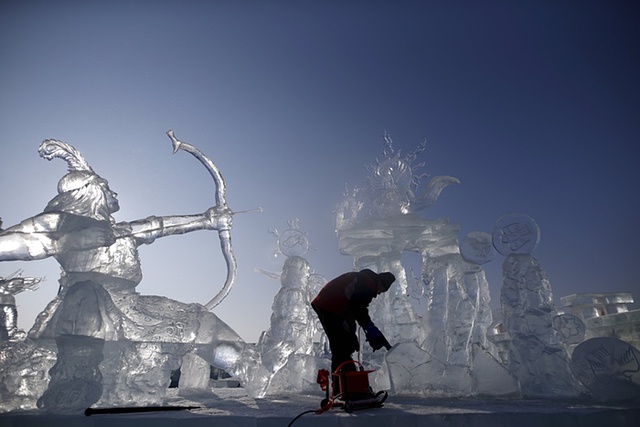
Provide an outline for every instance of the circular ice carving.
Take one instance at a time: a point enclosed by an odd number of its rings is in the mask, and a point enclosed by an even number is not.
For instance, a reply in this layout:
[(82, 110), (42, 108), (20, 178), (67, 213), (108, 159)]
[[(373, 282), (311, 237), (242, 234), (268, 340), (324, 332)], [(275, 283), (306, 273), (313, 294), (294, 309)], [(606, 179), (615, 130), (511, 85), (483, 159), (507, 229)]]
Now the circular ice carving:
[(495, 254), (495, 251), (492, 244), (492, 237), (489, 233), (483, 232), (470, 232), (465, 236), (460, 245), (461, 255), (466, 261), (480, 265), (489, 262)]
[(599, 337), (587, 340), (577, 346), (572, 354), (571, 369), (576, 378), (589, 390), (594, 398), (600, 400), (628, 400), (640, 398), (640, 351), (628, 343), (612, 337)]
[(554, 317), (552, 321), (553, 326), (565, 344), (578, 344), (584, 340), (585, 332), (585, 326), (582, 320), (573, 314), (566, 313)]
[(499, 253), (506, 256), (510, 254), (529, 254), (538, 246), (540, 239), (540, 230), (534, 219), (525, 214), (515, 213), (510, 213), (502, 216), (495, 223), (492, 235), (493, 241), (493, 245)]
[(280, 251), (287, 256), (302, 256), (309, 250), (309, 244), (307, 236), (305, 233), (298, 229), (293, 228), (283, 231), (278, 237), (278, 246)]

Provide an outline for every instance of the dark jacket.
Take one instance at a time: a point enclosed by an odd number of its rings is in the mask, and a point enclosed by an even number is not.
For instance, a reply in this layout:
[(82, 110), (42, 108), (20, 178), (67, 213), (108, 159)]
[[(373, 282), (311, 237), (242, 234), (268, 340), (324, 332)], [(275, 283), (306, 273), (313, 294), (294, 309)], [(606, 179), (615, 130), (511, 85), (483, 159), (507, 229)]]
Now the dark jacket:
[(368, 307), (372, 300), (378, 295), (377, 288), (377, 274), (370, 270), (363, 270), (359, 272), (351, 272), (341, 275), (327, 283), (311, 303), (315, 311), (320, 310), (334, 314), (343, 317), (351, 323), (355, 320), (363, 327), (372, 321), (368, 312)]

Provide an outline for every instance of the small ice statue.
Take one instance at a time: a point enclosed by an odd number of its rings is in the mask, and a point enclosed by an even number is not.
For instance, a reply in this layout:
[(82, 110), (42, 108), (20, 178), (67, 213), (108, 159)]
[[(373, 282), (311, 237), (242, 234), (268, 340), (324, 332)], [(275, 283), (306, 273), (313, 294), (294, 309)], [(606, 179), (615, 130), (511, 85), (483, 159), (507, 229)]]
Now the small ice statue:
[(318, 368), (324, 362), (317, 357), (313, 340), (318, 330), (314, 316), (311, 310), (310, 301), (318, 290), (326, 281), (323, 277), (313, 273), (307, 260), (303, 257), (309, 249), (308, 236), (298, 227), (298, 219), (289, 222), (290, 228), (280, 233), (274, 229), (270, 230), (278, 239), (278, 254), (284, 254), (286, 258), (280, 275), (259, 271), (271, 277), (280, 278), (281, 288), (273, 299), (270, 327), (261, 335), (258, 345), (264, 365), (272, 375), (268, 393), (314, 392), (317, 388), (315, 382)]
[[(117, 195), (73, 146), (59, 140), (46, 140), (39, 146), (39, 155), (48, 160), (59, 158), (68, 163), (68, 172), (58, 183), (58, 193), (40, 213), (0, 232), (0, 261), (30, 261), (54, 257), (63, 269), (59, 294), (38, 317), (28, 337), (38, 343), (54, 341), (57, 348), (56, 364), (48, 371), (50, 379), (37, 403), (38, 408), (53, 412), (79, 412), (96, 403), (101, 406), (162, 404), (172, 370), (179, 368), (181, 358), (188, 352), (194, 352), (210, 364), (235, 376), (253, 396), (263, 395), (267, 379), (254, 346), (248, 345), (226, 324), (210, 311), (228, 294), (236, 276), (236, 264), (230, 237), (233, 213), (226, 204), (225, 183), (217, 167), (194, 146), (180, 141), (169, 131), (175, 152), (182, 150), (194, 155), (206, 168), (216, 184), (215, 205), (201, 214), (151, 217), (129, 222), (117, 222), (113, 216), (119, 209)], [(198, 230), (217, 230), (228, 271), (222, 290), (205, 305), (178, 302), (165, 297), (139, 294), (135, 291), (142, 278), (138, 247), (164, 237)], [(29, 370), (40, 372), (47, 367), (34, 364)], [(17, 370), (12, 375), (31, 375)], [(6, 372), (11, 372), (10, 367), (0, 366)]]
[[(21, 277), (22, 271), (18, 271), (7, 277), (0, 277), (0, 341), (18, 341), (23, 340), (26, 336), (25, 332), (18, 329), (17, 324), (18, 314), (15, 299), (15, 295), (28, 290), (36, 290), (42, 278)], [(3, 224), (0, 218), (0, 227)]]
[(572, 396), (577, 395), (577, 383), (571, 373), (569, 359), (562, 345), (556, 338), (553, 322), (558, 313), (554, 305), (551, 284), (539, 262), (531, 255), (540, 242), (540, 230), (533, 218), (524, 214), (510, 213), (504, 215), (497, 220), (493, 231), (493, 243), (497, 251), (506, 257), (503, 264), (503, 283), (501, 291), (501, 303), (504, 329), (510, 338), (508, 345), (508, 369), (519, 380), (523, 397)]

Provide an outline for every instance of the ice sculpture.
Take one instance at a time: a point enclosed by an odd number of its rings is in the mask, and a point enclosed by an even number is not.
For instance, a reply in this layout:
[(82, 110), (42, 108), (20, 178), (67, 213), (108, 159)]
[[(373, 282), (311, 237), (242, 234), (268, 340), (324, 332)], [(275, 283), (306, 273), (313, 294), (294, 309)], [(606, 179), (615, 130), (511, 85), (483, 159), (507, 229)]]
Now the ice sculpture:
[[(101, 178), (74, 147), (62, 141), (46, 140), (39, 146), (39, 154), (46, 159), (60, 158), (67, 162), (69, 171), (58, 183), (58, 195), (52, 199), (42, 213), (0, 232), (0, 261), (41, 259), (52, 256), (61, 264), (60, 292), (38, 317), (26, 340), (15, 347), (2, 347), (0, 372), (3, 376), (3, 410), (24, 409), (37, 407), (52, 412), (78, 412), (96, 403), (101, 406), (161, 404), (170, 381), (170, 372), (178, 368), (182, 357), (189, 353), (197, 354), (210, 364), (231, 373), (255, 396), (263, 396), (269, 376), (262, 367), (259, 354), (254, 347), (245, 343), (230, 327), (209, 311), (227, 295), (235, 279), (236, 269), (230, 238), (233, 213), (227, 206), (225, 196), (226, 187), (218, 168), (195, 147), (179, 141), (169, 130), (175, 153), (180, 149), (187, 151), (203, 163), (216, 183), (215, 205), (202, 214), (155, 217), (129, 222), (116, 222), (112, 215), (119, 210), (118, 200), (105, 179)], [(159, 296), (140, 295), (134, 290), (142, 278), (138, 246), (152, 243), (158, 238), (197, 230), (217, 230), (220, 237), (221, 248), (227, 262), (228, 274), (221, 291), (205, 305), (183, 303)], [(23, 361), (25, 357), (35, 362), (26, 368)], [(51, 351), (55, 352), (55, 363), (51, 368)], [(24, 397), (24, 382), (29, 384)]]
[(321, 352), (314, 344), (314, 337), (318, 332), (317, 321), (309, 303), (318, 290), (326, 281), (323, 277), (313, 273), (307, 260), (303, 257), (309, 249), (308, 235), (300, 229), (298, 219), (289, 222), (289, 228), (281, 233), (274, 229), (269, 230), (278, 238), (278, 254), (283, 254), (286, 258), (280, 275), (268, 274), (272, 277), (279, 277), (281, 286), (272, 303), (272, 311), (269, 329), (263, 332), (259, 340), (258, 345), (264, 366), (270, 371), (271, 377), (268, 394), (310, 392), (317, 391), (316, 376), (319, 368), (325, 368), (328, 362), (319, 356)]
[[(492, 250), (486, 247), (487, 235), (474, 236), (481, 240), (465, 246), (468, 261), (461, 255), (458, 240), (459, 227), (445, 218), (424, 219), (417, 213), (436, 202), (443, 189), (450, 185), (459, 183), (458, 179), (448, 176), (433, 176), (420, 196), (415, 195), (425, 174), (417, 175), (417, 169), (425, 164), (413, 164), (426, 145), (426, 141), (404, 158), (395, 152), (390, 135), (384, 134), (383, 159), (369, 166), (368, 186), (347, 191), (337, 209), (337, 229), (340, 253), (354, 257), (354, 269), (370, 268), (375, 271), (391, 271), (399, 282), (369, 307), (373, 317), (384, 320), (378, 323), (391, 343), (396, 344), (383, 360), (382, 353), (372, 354), (364, 348), (368, 363), (377, 365), (376, 388), (391, 388), (395, 393), (416, 394), (511, 394), (517, 391), (517, 385), (497, 360), (497, 352), (486, 338), (486, 331), (492, 320), (489, 304), (488, 284), (480, 264), (486, 262), (492, 254)], [(402, 252), (416, 252), (422, 257), (421, 276), (427, 307), (424, 319), (417, 315), (409, 300), (406, 272), (402, 262)], [(481, 380), (473, 365), (480, 362), (485, 366), (492, 366), (500, 386)]]
[(629, 306), (635, 302), (631, 293), (625, 292), (599, 293), (573, 294), (560, 298), (563, 309), (568, 312), (562, 316), (573, 316), (572, 328), (566, 332), (570, 339), (564, 342), (571, 348), (585, 339), (600, 337), (615, 337), (629, 343), (637, 349), (640, 349), (640, 309), (630, 309)]
[[(419, 154), (425, 150), (426, 140), (404, 158), (394, 151), (392, 138), (385, 132), (383, 146), (383, 159), (368, 166), (367, 186), (347, 191), (337, 209), (337, 229), (340, 252), (354, 257), (354, 270), (369, 268), (375, 271), (390, 271), (395, 275), (397, 283), (383, 297), (384, 304), (375, 304), (370, 309), (381, 319), (395, 319), (391, 322), (385, 322), (384, 333), (390, 342), (409, 339), (420, 342), (424, 341), (424, 333), (407, 297), (407, 282), (406, 273), (401, 261), (402, 251), (420, 252), (424, 242), (433, 238), (435, 245), (444, 248), (457, 246), (457, 231), (441, 239), (433, 234), (434, 229), (451, 229), (446, 220), (437, 221), (432, 223), (421, 218), (415, 213), (434, 203), (446, 186), (460, 182), (455, 177), (437, 176), (431, 179), (421, 196), (414, 195), (424, 175), (416, 175), (417, 170), (425, 164), (414, 164)], [(376, 310), (383, 311), (377, 315)]]
[(497, 220), (493, 233), (493, 241), (497, 250), (506, 257), (503, 264), (503, 274), (504, 280), (501, 292), (501, 302), (504, 328), (509, 335), (508, 352), (508, 368), (519, 380), (523, 396), (528, 397), (563, 396), (575, 396), (577, 392), (577, 384), (571, 373), (569, 360), (561, 342), (556, 339), (553, 322), (558, 313), (555, 308), (550, 283), (544, 271), (531, 253), (538, 245), (540, 233), (538, 226), (532, 218), (526, 215), (514, 213), (505, 215)]
[[(26, 335), (24, 331), (18, 329), (17, 325), (18, 315), (15, 299), (15, 295), (28, 290), (35, 290), (43, 278), (30, 278), (21, 276), (22, 271), (17, 271), (6, 278), (0, 277), (0, 341), (19, 341), (24, 339)], [(0, 226), (3, 224), (0, 218)]]
[(573, 374), (596, 400), (636, 400), (640, 398), (640, 336), (640, 309), (630, 310), (628, 306), (634, 302), (633, 296), (626, 292), (595, 294), (590, 293), (568, 295), (560, 299), (565, 312), (553, 319), (559, 337), (571, 359), (571, 369)]
[(495, 250), (492, 242), (492, 238), (491, 234), (484, 232), (470, 232), (465, 236), (460, 245), (460, 252), (465, 261), (479, 265), (485, 264), (492, 260), (495, 254)]
[(627, 400), (631, 401), (636, 400), (640, 397), (640, 351), (628, 343), (613, 337), (597, 337), (583, 342), (574, 349), (572, 361), (572, 371), (580, 381), (589, 391), (594, 398), (600, 400)]

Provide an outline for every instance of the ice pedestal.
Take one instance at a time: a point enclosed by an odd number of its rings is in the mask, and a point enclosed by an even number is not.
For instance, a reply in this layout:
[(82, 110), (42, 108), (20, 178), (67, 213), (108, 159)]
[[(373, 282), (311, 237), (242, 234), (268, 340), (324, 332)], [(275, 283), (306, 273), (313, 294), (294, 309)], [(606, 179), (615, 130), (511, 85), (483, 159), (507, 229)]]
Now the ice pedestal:
[(180, 369), (179, 392), (180, 395), (190, 394), (194, 391), (209, 391), (210, 370), (210, 364), (202, 358), (192, 353), (187, 353), (182, 359), (182, 363)]
[(99, 367), (103, 375), (103, 391), (100, 401), (95, 405), (100, 407), (119, 406), (129, 406), (134, 402), (138, 406), (163, 405), (165, 397), (165, 392), (171, 381), (171, 372), (179, 368), (182, 357), (191, 347), (173, 343), (151, 342), (122, 341), (106, 341), (104, 348), (104, 359)]
[(6, 342), (0, 343), (0, 402), (0, 412), (7, 412), (21, 410), (32, 410), (37, 409), (36, 402), (47, 388), (49, 383), (49, 371), (56, 362), (56, 344), (54, 340), (40, 340), (36, 341), (29, 339), (19, 342)]
[[(80, 412), (90, 406), (146, 406), (163, 404), (173, 370), (178, 369), (184, 356), (192, 352), (213, 366), (222, 369), (235, 377), (252, 397), (264, 397), (269, 376), (254, 345), (243, 342), (232, 329), (200, 304), (185, 304), (163, 297), (129, 294), (106, 299), (106, 293), (100, 292), (103, 297), (100, 307), (109, 307), (108, 318), (117, 321), (108, 323), (109, 331), (95, 329), (96, 336), (104, 336), (106, 332), (117, 339), (106, 339), (90, 336), (59, 334), (59, 323), (72, 328), (65, 313), (55, 313), (66, 304), (54, 303), (39, 319), (39, 324), (31, 331), (29, 340), (2, 347), (0, 370), (2, 376), (3, 410), (34, 409), (37, 401), (40, 408), (57, 413)], [(86, 314), (100, 325), (98, 313), (85, 310)], [(190, 382), (188, 373), (183, 381)]]
[(53, 411), (57, 413), (80, 413), (97, 402), (102, 395), (103, 388), (102, 377), (99, 365), (103, 358), (104, 339), (82, 336), (63, 335), (56, 338), (57, 350), (57, 359), (55, 364), (50, 370), (50, 381), (48, 387), (38, 401), (37, 406), (46, 411)]
[(473, 352), (472, 363), (468, 365), (457, 365), (443, 362), (414, 343), (401, 343), (394, 347), (386, 356), (391, 388), (393, 393), (401, 395), (442, 396), (492, 396), (515, 397), (520, 396), (518, 382), (488, 352), (476, 345), (473, 346)]

